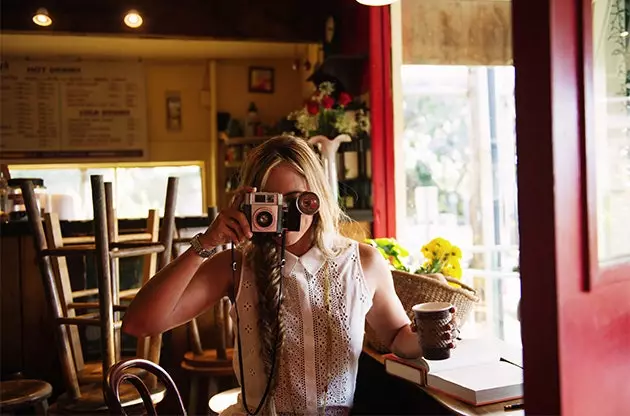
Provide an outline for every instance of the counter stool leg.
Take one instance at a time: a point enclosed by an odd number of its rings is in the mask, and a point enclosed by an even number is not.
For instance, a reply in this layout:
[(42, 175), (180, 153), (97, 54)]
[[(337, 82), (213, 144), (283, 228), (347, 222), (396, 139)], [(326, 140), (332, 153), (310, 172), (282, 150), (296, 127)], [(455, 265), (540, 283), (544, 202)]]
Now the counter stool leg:
[(194, 374), (190, 374), (191, 379), (190, 380), (189, 402), (188, 409), (188, 415), (193, 416), (197, 415), (196, 410), (198, 398), (199, 382), (198, 377)]
[(38, 403), (34, 406), (35, 408), (35, 414), (39, 416), (48, 416), (48, 402), (49, 401), (45, 400)]

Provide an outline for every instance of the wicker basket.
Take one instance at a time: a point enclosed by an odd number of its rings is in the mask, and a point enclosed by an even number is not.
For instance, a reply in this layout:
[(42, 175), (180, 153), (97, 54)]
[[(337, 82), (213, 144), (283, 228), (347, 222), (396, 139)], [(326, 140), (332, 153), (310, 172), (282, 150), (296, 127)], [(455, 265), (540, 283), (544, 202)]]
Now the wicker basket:
[[(459, 287), (452, 286), (433, 277), (398, 271), (392, 271), (395, 289), (398, 296), (409, 317), (413, 320), (412, 308), (415, 304), (430, 302), (448, 302), (456, 307), (455, 316), (460, 329), (465, 323), (474, 305), (479, 300), (475, 290), (457, 279), (445, 276), (446, 281), (456, 283)], [(382, 353), (391, 352), (378, 338), (374, 330), (366, 323), (365, 339), (371, 347)]]

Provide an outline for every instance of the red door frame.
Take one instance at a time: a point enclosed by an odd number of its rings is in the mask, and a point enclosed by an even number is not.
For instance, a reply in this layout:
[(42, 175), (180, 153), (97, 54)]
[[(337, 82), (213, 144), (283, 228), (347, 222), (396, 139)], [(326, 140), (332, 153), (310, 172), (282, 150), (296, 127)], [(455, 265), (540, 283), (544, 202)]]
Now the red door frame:
[[(595, 215), (587, 179), (589, 174), (588, 133), (591, 99), (585, 77), (588, 73), (591, 51), (584, 39), (588, 37), (590, 6), (583, 15), (582, 0), (513, 0), (513, 34), (516, 75), (516, 96), (520, 253), (522, 288), (522, 335), (523, 339), (526, 413), (531, 414), (610, 415), (627, 413), (630, 388), (630, 280), (606, 281), (589, 288), (584, 285), (594, 277), (591, 259), (593, 255), (589, 235), (593, 236), (593, 228), (589, 228), (589, 219)], [(624, 265), (625, 276), (630, 276), (630, 265)]]
[(396, 221), (394, 163), (394, 142), (392, 76), (391, 51), (391, 24), (389, 7), (369, 7), (369, 34), (370, 38), (369, 49), (370, 106), (371, 116), (372, 170), (373, 202), (373, 237), (396, 237)]

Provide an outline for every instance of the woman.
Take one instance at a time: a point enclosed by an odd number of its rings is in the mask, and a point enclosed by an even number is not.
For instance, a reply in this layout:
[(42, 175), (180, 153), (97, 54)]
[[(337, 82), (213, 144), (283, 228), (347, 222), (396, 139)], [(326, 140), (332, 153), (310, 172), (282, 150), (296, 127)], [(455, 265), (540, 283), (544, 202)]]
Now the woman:
[[(396, 355), (416, 358), (422, 354), (417, 337), (395, 292), (389, 267), (378, 251), (370, 246), (339, 236), (338, 225), (343, 213), (333, 199), (317, 156), (303, 139), (280, 135), (251, 151), (241, 173), (242, 185), (230, 207), (220, 212), (207, 231), (194, 240), (192, 247), (152, 278), (137, 295), (125, 315), (123, 326), (125, 332), (138, 337), (160, 333), (185, 323), (206, 310), (225, 295), (235, 295), (236, 301), (231, 313), (237, 324), (239, 347), (234, 360), (235, 371), (243, 390), (238, 404), (227, 410), (224, 414), (244, 414), (247, 405), (248, 413), (273, 414), (316, 414), (325, 409), (325, 414), (348, 414), (353, 402), (359, 356), (361, 352), (366, 319)], [(241, 209), (246, 193), (256, 191), (278, 193), (289, 200), (309, 190), (320, 198), (319, 211), (313, 216), (301, 215), (299, 231), (285, 231), (285, 241), (274, 235), (252, 233), (248, 219)], [(236, 242), (234, 274), (231, 250), (212, 255), (213, 247)], [(449, 328), (445, 328), (445, 337), (450, 337)], [(280, 260), (285, 245), (284, 261)]]

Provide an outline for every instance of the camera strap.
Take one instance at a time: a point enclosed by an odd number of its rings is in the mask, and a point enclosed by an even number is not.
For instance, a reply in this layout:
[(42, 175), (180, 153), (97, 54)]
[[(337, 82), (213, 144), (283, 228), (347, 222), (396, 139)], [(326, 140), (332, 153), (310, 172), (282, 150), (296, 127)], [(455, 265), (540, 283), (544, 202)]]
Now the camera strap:
[(263, 395), (258, 405), (253, 413), (250, 413), (250, 409), (247, 403), (245, 391), (245, 379), (243, 367), (241, 339), (240, 334), (240, 319), (238, 309), (236, 302), (236, 270), (237, 268), (234, 243), (232, 243), (231, 249), (232, 271), (232, 275), (234, 291), (234, 298), (233, 300), (236, 314), (237, 338), (237, 343), (241, 390), (241, 397), (245, 410), (248, 415), (257, 415), (261, 410), (266, 400), (270, 390), (272, 377), (275, 371), (277, 350), (277, 345), (280, 334), (280, 310), (282, 302), (283, 293), (284, 267), (286, 262), (285, 257), (286, 235), (286, 231), (283, 229), (281, 236), (280, 265), (280, 270), (281, 276), (279, 284), (280, 295), (278, 300), (277, 309), (275, 334), (276, 340), (271, 359), (271, 366), (266, 385)]

